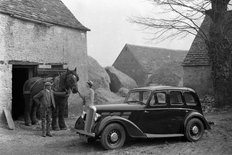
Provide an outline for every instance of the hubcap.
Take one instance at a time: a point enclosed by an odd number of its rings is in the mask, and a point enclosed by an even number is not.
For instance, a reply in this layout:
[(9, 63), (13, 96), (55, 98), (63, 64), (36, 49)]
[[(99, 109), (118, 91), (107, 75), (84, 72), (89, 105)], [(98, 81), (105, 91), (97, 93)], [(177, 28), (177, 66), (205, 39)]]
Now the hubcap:
[(192, 128), (192, 132), (195, 134), (198, 134), (199, 130), (197, 126), (193, 126)]
[(116, 142), (118, 139), (119, 138), (117, 133), (115, 132), (113, 132), (110, 136), (110, 138), (112, 142)]

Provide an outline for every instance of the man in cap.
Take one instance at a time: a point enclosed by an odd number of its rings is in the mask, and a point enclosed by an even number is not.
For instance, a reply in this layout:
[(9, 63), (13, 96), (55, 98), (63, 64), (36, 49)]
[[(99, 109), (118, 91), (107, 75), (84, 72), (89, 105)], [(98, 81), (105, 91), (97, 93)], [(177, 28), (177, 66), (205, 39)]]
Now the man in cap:
[[(44, 89), (42, 90), (37, 94), (33, 97), (34, 101), (38, 104), (40, 105), (41, 115), (42, 124), (41, 122), (42, 127), (42, 136), (45, 137), (47, 136), (52, 137), (51, 132), (50, 134), (51, 126), (51, 122), (52, 108), (55, 108), (55, 105), (53, 93), (52, 88), (51, 90), (52, 83), (48, 82), (45, 82), (44, 87)], [(45, 126), (46, 124), (46, 128)]]

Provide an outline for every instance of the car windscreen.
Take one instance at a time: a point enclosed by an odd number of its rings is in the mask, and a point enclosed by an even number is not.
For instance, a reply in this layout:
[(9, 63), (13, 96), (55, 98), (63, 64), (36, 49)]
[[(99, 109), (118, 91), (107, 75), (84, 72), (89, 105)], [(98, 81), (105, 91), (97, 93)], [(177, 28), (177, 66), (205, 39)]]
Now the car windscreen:
[(127, 97), (125, 102), (128, 103), (135, 103), (146, 104), (148, 99), (149, 99), (149, 98), (151, 91), (147, 90), (140, 90), (136, 91), (132, 91), (128, 93), (128, 97)]

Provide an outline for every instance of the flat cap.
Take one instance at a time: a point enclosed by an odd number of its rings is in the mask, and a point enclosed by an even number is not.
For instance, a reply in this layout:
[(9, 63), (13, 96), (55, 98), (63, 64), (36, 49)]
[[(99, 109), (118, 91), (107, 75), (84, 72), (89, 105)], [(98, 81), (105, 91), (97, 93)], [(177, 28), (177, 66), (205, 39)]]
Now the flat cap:
[(50, 82), (45, 82), (45, 84), (43, 85), (47, 86), (51, 86), (53, 84)]

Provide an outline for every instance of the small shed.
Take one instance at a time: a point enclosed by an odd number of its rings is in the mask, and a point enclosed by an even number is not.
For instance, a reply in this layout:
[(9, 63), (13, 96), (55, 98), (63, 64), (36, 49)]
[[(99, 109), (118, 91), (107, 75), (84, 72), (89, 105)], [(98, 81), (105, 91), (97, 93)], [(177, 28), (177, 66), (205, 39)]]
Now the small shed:
[[(182, 64), (183, 65), (184, 73), (184, 77), (183, 82), (184, 86), (190, 87), (196, 90), (200, 96), (209, 95), (213, 95), (214, 91), (213, 89), (212, 70), (208, 53), (208, 50), (204, 41), (200, 36), (201, 35), (197, 34), (192, 44), (190, 49), (187, 54)], [(206, 16), (202, 23), (200, 28), (201, 28), (206, 36), (209, 36), (209, 31), (210, 25), (212, 21), (211, 21), (210, 17)], [(228, 38), (229, 41), (232, 42), (232, 31), (229, 31)], [(228, 11), (227, 15), (229, 19), (232, 19), (232, 11)]]
[[(183, 84), (184, 86), (192, 88), (197, 91), (197, 93), (201, 96), (203, 96), (207, 94), (209, 95), (213, 93), (213, 85), (211, 77), (211, 69), (210, 60), (208, 54), (207, 48), (204, 41), (200, 36), (198, 33), (197, 35), (193, 41), (193, 42), (182, 64), (184, 72)], [(201, 24), (201, 28), (207, 36), (208, 34), (209, 31), (211, 19), (207, 16)]]

